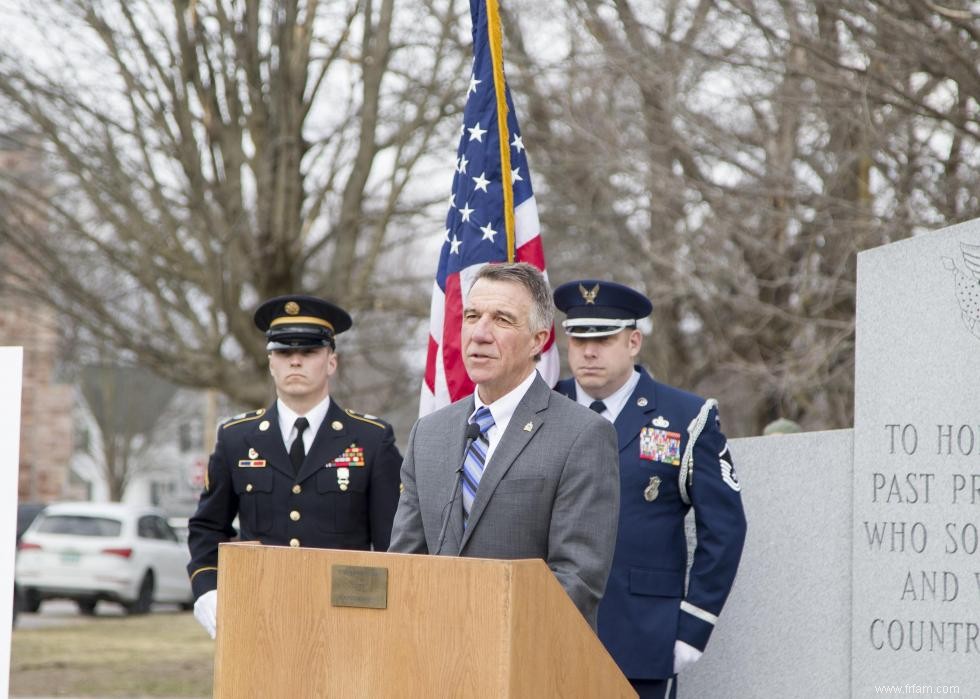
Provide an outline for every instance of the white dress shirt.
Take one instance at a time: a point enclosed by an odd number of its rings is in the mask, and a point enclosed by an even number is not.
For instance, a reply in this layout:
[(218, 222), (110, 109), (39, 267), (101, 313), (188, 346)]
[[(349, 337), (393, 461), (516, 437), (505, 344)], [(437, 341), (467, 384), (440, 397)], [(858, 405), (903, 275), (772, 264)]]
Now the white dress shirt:
[(299, 415), (284, 404), (281, 399), (277, 399), (277, 407), (279, 426), (287, 453), (289, 452), (296, 435), (295, 420), (300, 417), (306, 417), (310, 426), (303, 432), (304, 453), (308, 454), (318, 431), (326, 415), (330, 405), (330, 399), (328, 395), (324, 400), (315, 406), (305, 415)]
[(489, 444), (485, 461), (488, 464), (518, 405), (530, 387), (537, 375), (536, 368), (516, 387), (506, 394), (490, 404), (484, 404), (480, 398), (478, 388), (474, 391), (475, 409), (470, 416), (470, 422), (478, 409), (484, 406), (488, 408), (494, 420), (494, 425), (488, 430), (487, 435)]
[[(605, 410), (599, 414), (614, 424), (620, 413), (639, 382), (641, 376), (639, 372), (635, 370), (626, 382), (610, 396), (602, 400), (605, 406)], [(576, 402), (588, 408), (595, 399), (589, 396), (576, 380), (575, 384), (576, 390)]]

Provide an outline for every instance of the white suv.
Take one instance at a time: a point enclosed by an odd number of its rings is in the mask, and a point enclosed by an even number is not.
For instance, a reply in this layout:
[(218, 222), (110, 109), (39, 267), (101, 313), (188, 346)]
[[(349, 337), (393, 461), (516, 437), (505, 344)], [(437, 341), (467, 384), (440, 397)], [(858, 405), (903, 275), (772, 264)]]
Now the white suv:
[(122, 604), (129, 614), (148, 613), (153, 602), (177, 603), (184, 609), (192, 608), (193, 598), (186, 570), (189, 554), (186, 545), (181, 543), (161, 512), (154, 509), (117, 503), (77, 503), (50, 504), (24, 533), (18, 546), (16, 582), (21, 594), (22, 611), (36, 612), (44, 599), (66, 598), (75, 600), (82, 614), (93, 614), (98, 600), (105, 600)]

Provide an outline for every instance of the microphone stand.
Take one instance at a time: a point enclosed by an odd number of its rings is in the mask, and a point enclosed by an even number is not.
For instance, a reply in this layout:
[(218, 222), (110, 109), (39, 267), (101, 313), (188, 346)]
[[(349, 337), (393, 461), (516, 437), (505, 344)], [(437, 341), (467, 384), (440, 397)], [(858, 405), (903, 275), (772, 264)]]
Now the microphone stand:
[[(456, 475), (451, 498), (444, 511), (443, 516), (443, 520), (439, 534), (437, 548), (434, 555), (439, 555), (442, 549), (449, 521), (451, 517), (452, 508), (460, 490), (463, 472), (463, 465), (461, 464), (455, 471)], [(467, 453), (474, 440), (479, 437), (480, 433), (479, 425), (472, 423), (468, 423), (466, 431), (466, 443), (463, 452), (463, 456), (464, 462)]]

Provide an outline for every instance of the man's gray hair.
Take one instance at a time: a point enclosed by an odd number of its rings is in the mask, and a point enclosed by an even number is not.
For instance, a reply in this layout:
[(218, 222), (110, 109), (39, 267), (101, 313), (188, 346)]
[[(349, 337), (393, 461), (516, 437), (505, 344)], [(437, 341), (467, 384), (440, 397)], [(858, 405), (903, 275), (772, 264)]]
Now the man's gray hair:
[(550, 330), (553, 324), (555, 308), (550, 287), (542, 272), (532, 265), (524, 262), (516, 263), (494, 264), (484, 265), (479, 271), (473, 281), (474, 285), (480, 279), (513, 283), (524, 287), (530, 294), (532, 302), (529, 318), (529, 328), (533, 334), (541, 330)]

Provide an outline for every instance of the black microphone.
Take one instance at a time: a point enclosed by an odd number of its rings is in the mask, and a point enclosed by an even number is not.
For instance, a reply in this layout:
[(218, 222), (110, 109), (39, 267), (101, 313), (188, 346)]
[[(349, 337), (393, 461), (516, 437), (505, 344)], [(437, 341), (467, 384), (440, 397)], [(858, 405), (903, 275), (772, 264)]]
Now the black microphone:
[(464, 450), (464, 457), (466, 451), (474, 440), (480, 436), (481, 432), (479, 425), (476, 423), (468, 423), (465, 434), (467, 440), (466, 447)]
[[(450, 519), (452, 508), (460, 490), (461, 482), (463, 471), (462, 463), (455, 471), (456, 475), (451, 498), (444, 509), (443, 518), (438, 540), (438, 544), (435, 555), (439, 555), (443, 546), (449, 519)], [(466, 441), (463, 453), (464, 460), (467, 452), (473, 441), (479, 437), (481, 433), (479, 425), (475, 423), (468, 423), (465, 435)]]

